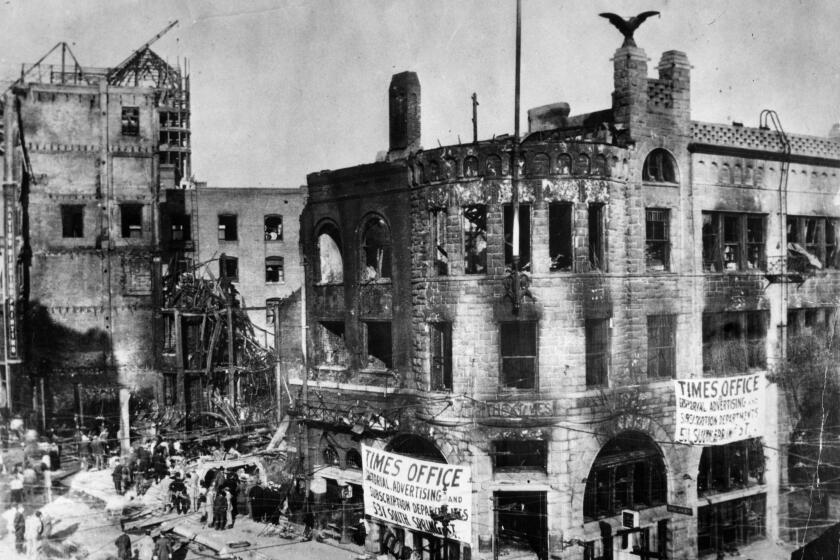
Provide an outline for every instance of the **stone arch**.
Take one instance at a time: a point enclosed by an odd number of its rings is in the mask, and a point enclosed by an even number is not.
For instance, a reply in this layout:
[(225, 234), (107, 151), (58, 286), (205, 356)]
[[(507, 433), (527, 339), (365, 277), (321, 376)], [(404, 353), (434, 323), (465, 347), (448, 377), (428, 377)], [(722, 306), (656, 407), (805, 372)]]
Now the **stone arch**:
[(732, 173), (729, 164), (723, 163), (720, 168), (719, 172), (718, 181), (719, 184), (728, 185), (732, 183)]
[(572, 159), (570, 155), (566, 153), (562, 153), (557, 157), (557, 161), (555, 169), (555, 173), (563, 175), (570, 175), (572, 171)]
[(408, 455), (417, 458), (429, 461), (441, 463), (448, 463), (447, 458), (434, 441), (418, 434), (410, 433), (401, 433), (393, 437), (386, 446), (385, 450), (392, 453)]
[(608, 176), (608, 166), (606, 157), (602, 154), (599, 154), (594, 157), (593, 174), (599, 176)]
[(582, 175), (589, 175), (591, 171), (591, 161), (588, 155), (584, 153), (579, 153), (576, 159), (575, 164), (575, 174)]
[(550, 163), (549, 156), (544, 153), (538, 153), (534, 155), (531, 166), (531, 174), (538, 176), (548, 176), (550, 169)]
[(736, 163), (733, 167), (733, 183), (738, 186), (740, 186), (743, 184), (744, 178), (743, 170), (741, 165)]
[(642, 181), (665, 183), (679, 183), (679, 170), (675, 158), (671, 152), (664, 148), (657, 148), (648, 153), (644, 160)]
[(317, 258), (314, 265), (317, 269), (315, 276), (317, 284), (343, 284), (343, 255), (341, 235), (337, 224), (331, 220), (323, 220), (316, 228), (316, 242)]
[(359, 232), (360, 264), (361, 281), (372, 281), (385, 278), (392, 278), (392, 252), (391, 231), (389, 225), (380, 214), (369, 214), (362, 220)]
[(501, 158), (497, 155), (492, 154), (488, 155), (485, 161), (485, 176), (489, 178), (496, 178), (502, 176), (502, 162)]

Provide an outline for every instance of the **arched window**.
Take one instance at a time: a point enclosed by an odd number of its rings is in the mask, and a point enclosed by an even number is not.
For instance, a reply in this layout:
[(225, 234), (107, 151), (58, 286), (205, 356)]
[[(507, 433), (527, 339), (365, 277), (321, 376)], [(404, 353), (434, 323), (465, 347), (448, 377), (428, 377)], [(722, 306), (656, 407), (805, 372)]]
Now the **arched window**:
[(478, 174), (478, 159), (474, 156), (467, 156), (464, 161), (464, 177), (476, 177)]
[(541, 153), (535, 155), (532, 164), (531, 168), (531, 172), (533, 175), (542, 176), (548, 175), (549, 171), (549, 159), (548, 155)]
[(643, 180), (653, 182), (677, 183), (677, 168), (676, 163), (672, 155), (666, 149), (658, 148), (650, 152), (645, 160), (643, 170)]
[(667, 495), (667, 479), (662, 455), (657, 445), (647, 436), (639, 432), (625, 432), (611, 439), (600, 451), (592, 467), (587, 480), (584, 497), (584, 518), (588, 521), (618, 515), (622, 509), (641, 509), (665, 503)]
[(575, 173), (581, 175), (588, 175), (592, 169), (590, 169), (591, 163), (590, 159), (587, 154), (581, 153), (577, 157), (575, 169)]
[(380, 216), (367, 222), (365, 226), (362, 241), (362, 279), (368, 281), (391, 277), (391, 246), (390, 235), (387, 225)]
[(320, 228), (317, 238), (318, 246), (318, 258), (317, 262), (319, 267), (317, 276), (319, 284), (339, 284), (343, 282), (343, 260), (340, 234), (338, 228), (333, 224), (327, 224)]
[(571, 155), (564, 153), (558, 156), (556, 168), (555, 173), (565, 175), (571, 174), (572, 162)]
[(339, 465), (339, 456), (336, 450), (332, 446), (328, 446), (324, 448), (322, 455), (325, 466), (326, 465)]
[(608, 174), (607, 160), (605, 156), (601, 154), (599, 154), (595, 157), (594, 164), (593, 174), (599, 176), (607, 176)]
[(494, 178), (501, 176), (501, 157), (494, 155), (490, 155), (486, 158), (485, 169), (485, 173), (486, 177)]
[(362, 469), (362, 459), (361, 455), (357, 450), (353, 449), (349, 449), (346, 454), (345, 460), (347, 469), (348, 468)]

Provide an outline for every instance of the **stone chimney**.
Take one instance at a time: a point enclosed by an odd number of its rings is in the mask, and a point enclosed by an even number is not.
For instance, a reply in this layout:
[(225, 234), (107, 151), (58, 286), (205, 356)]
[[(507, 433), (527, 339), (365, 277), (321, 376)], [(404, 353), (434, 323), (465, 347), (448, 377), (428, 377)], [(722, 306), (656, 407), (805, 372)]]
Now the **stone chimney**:
[(644, 126), (646, 120), (647, 104), (647, 64), (648, 58), (643, 49), (633, 46), (628, 46), (617, 49), (613, 58), (613, 116), (617, 128), (627, 130)]
[(670, 84), (672, 103), (671, 108), (679, 118), (690, 119), (690, 71), (691, 67), (685, 52), (671, 50), (664, 52), (657, 67), (659, 74), (659, 80)]
[(389, 89), (389, 153), (401, 151), (412, 151), (420, 148), (421, 130), (420, 112), (421, 92), (419, 80), (415, 72), (408, 71), (393, 75)]

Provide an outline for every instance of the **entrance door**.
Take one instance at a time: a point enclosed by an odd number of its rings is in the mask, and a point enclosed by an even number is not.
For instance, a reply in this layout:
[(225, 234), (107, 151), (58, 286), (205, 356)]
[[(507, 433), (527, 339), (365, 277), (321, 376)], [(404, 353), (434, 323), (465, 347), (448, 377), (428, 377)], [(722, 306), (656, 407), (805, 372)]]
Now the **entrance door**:
[(494, 493), (495, 533), (494, 559), (514, 558), (521, 560), (548, 560), (547, 512), (547, 493), (529, 491), (515, 492), (500, 491)]

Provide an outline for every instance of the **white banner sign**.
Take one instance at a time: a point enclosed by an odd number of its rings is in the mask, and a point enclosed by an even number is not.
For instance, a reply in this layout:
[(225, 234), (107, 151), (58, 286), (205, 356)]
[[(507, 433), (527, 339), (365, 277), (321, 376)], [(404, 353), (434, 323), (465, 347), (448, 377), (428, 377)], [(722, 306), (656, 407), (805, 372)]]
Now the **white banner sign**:
[(749, 438), (761, 436), (764, 423), (764, 407), (766, 380), (763, 373), (721, 378), (696, 378), (675, 380), (676, 410), (676, 442), (700, 445), (719, 445)]
[(366, 515), (413, 530), (443, 536), (443, 526), (440, 521), (434, 521), (431, 514), (440, 511), (440, 506), (445, 504), (452, 519), (448, 525), (448, 538), (467, 543), (471, 543), (471, 476), (469, 467), (458, 466), (421, 460), (380, 450), (362, 444), (364, 505)]

